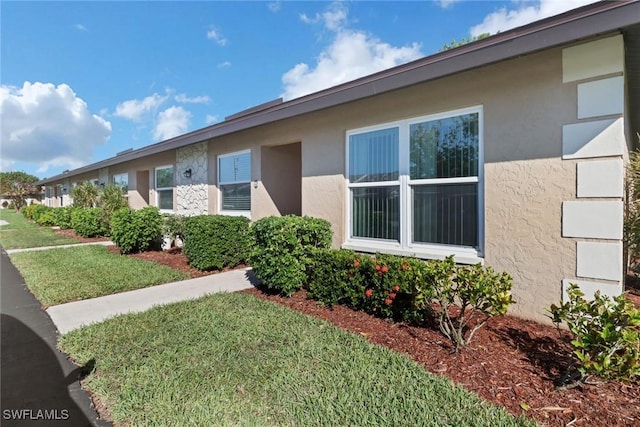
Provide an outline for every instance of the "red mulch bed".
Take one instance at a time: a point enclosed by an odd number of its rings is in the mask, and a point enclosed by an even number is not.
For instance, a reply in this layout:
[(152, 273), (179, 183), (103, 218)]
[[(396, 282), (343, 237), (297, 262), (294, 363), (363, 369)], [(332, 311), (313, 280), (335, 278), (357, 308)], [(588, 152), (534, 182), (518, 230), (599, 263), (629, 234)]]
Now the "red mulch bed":
[[(560, 332), (554, 327), (510, 316), (494, 318), (476, 333), (471, 344), (456, 354), (451, 346), (436, 329), (410, 326), (400, 323), (393, 323), (341, 306), (330, 308), (320, 306), (306, 297), (306, 291), (299, 291), (290, 298), (267, 294), (258, 289), (251, 289), (244, 292), (288, 307), (302, 313), (323, 319), (341, 328), (365, 336), (370, 342), (385, 346), (407, 355), (433, 373), (447, 377), (468, 390), (476, 393), (488, 401), (503, 407), (512, 414), (526, 416), (545, 426), (640, 426), (640, 383), (624, 384), (617, 382), (602, 382), (574, 387), (557, 389), (554, 384), (571, 363), (568, 332)], [(131, 255), (186, 271), (193, 278), (217, 272), (201, 272), (189, 266), (180, 249), (176, 248), (166, 252), (152, 251)], [(640, 307), (640, 290), (632, 288), (629, 295)], [(108, 247), (112, 251), (119, 253), (116, 247)]]

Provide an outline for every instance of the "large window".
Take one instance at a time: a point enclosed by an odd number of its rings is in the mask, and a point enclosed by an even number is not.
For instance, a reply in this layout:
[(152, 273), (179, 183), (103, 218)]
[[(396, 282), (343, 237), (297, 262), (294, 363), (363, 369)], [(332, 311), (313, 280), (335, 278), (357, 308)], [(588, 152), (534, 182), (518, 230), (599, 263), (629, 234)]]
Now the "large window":
[(220, 193), (220, 211), (223, 213), (228, 213), (232, 214), (236, 213), (246, 215), (250, 213), (251, 209), (251, 155), (249, 150), (218, 156), (218, 182)]
[(120, 187), (125, 195), (128, 191), (128, 173), (123, 173), (121, 174), (117, 174), (113, 176), (113, 182), (116, 186)]
[(389, 245), (411, 252), (429, 251), (429, 249), (458, 251), (479, 252), (481, 235), (481, 193), (480, 189), (482, 112), (480, 107), (476, 107), (347, 132), (348, 173), (350, 224), (350, 242), (369, 240), (369, 244)]
[(174, 173), (173, 166), (163, 166), (155, 169), (155, 181), (157, 204), (158, 208), (163, 211), (173, 211), (173, 199)]

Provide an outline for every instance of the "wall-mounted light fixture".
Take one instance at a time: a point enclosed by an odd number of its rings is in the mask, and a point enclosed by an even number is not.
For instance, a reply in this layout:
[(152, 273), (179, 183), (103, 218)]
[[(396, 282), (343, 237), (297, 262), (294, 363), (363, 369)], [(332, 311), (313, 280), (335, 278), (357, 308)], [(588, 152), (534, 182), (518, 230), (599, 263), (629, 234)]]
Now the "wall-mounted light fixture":
[(183, 176), (188, 179), (191, 178), (192, 174), (192, 169), (190, 168), (188, 169), (187, 169), (183, 172)]
[(258, 187), (258, 181), (256, 180), (255, 179), (253, 183), (254, 189), (257, 189)]
[(100, 185), (100, 187), (105, 187), (105, 183), (103, 182), (101, 182)]

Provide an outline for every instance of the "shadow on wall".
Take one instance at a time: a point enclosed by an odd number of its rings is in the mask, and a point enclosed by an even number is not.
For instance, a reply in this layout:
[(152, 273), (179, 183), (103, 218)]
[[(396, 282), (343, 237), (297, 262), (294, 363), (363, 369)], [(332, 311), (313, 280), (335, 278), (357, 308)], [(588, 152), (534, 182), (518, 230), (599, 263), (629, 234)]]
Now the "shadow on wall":
[(69, 395), (68, 386), (77, 380), (83, 378), (92, 371), (95, 363), (93, 359), (84, 366), (76, 369), (65, 377), (56, 355), (49, 345), (27, 326), (13, 316), (2, 314), (0, 320), (1, 332), (1, 398), (2, 418), (0, 422), (1, 426), (94, 426), (91, 422)]

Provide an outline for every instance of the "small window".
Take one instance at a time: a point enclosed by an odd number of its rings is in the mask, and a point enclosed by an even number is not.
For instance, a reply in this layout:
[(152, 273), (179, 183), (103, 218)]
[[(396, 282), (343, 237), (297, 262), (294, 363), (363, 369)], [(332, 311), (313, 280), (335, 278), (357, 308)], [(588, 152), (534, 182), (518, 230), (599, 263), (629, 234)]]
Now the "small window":
[(224, 213), (231, 213), (236, 212), (242, 214), (248, 214), (251, 210), (251, 156), (250, 150), (218, 156), (218, 182), (220, 193), (220, 211)]
[(157, 207), (163, 211), (173, 211), (173, 198), (174, 176), (173, 166), (163, 166), (155, 169), (155, 178), (157, 198)]
[(124, 173), (122, 174), (117, 174), (113, 176), (113, 182), (116, 186), (120, 187), (125, 195), (128, 191), (128, 173)]

